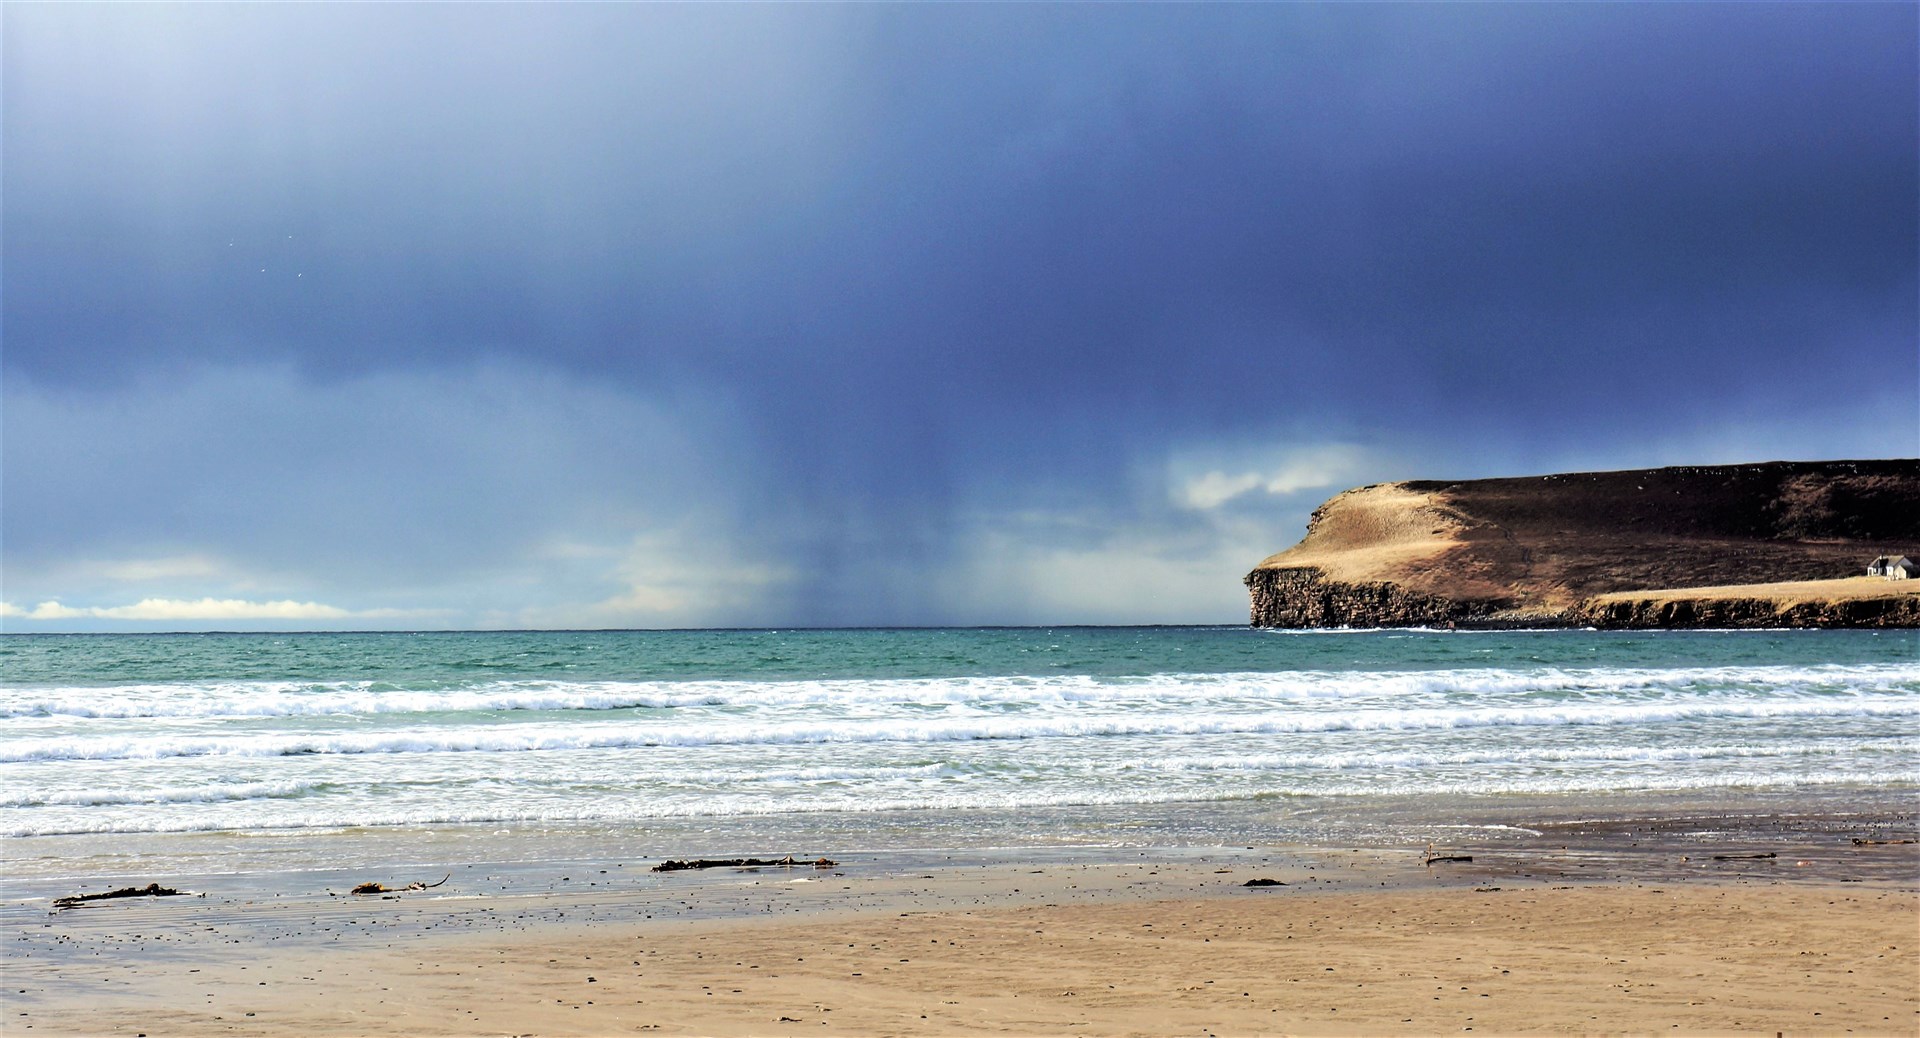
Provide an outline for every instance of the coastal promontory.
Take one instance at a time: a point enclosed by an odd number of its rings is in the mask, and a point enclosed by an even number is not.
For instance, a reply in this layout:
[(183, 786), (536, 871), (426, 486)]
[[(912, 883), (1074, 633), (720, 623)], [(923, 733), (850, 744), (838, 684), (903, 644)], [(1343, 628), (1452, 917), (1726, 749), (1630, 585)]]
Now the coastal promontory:
[(1353, 488), (1316, 509), (1300, 544), (1264, 560), (1246, 576), (1253, 626), (1289, 628), (1406, 626), (1735, 628), (1740, 627), (1920, 627), (1920, 578), (1867, 574), (1874, 560), (1920, 559), (1920, 459), (1693, 466), (1458, 481), (1408, 481)]

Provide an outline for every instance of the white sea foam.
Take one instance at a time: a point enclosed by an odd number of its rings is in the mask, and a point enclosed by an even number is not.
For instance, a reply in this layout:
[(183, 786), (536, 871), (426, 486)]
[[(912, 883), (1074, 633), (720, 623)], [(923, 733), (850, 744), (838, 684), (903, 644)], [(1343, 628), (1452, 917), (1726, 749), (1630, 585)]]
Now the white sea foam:
[(375, 682), (336, 683), (233, 682), (192, 685), (143, 684), (102, 687), (0, 688), (0, 717), (151, 718), (253, 718), (560, 711), (663, 710), (697, 707), (757, 707), (1001, 702), (1062, 703), (1154, 700), (1172, 703), (1224, 699), (1273, 700), (1555, 695), (1564, 697), (1718, 689), (1784, 693), (1920, 691), (1920, 663), (1857, 666), (1652, 668), (1490, 668), (1401, 671), (1299, 671), (1203, 674), (1171, 673), (1124, 677), (1067, 675), (886, 679), (821, 679), (797, 681), (495, 682), (457, 689), (402, 689)]
[(54, 805), (93, 806), (210, 803), (291, 798), (322, 791), (330, 787), (329, 783), (303, 782), (253, 782), (233, 784), (214, 784), (186, 787), (166, 787), (147, 789), (40, 791), (17, 791), (0, 794), (0, 808), (36, 807)]
[(1848, 770), (1784, 776), (1771, 770), (1721, 773), (1703, 781), (1683, 776), (1629, 776), (1623, 781), (1587, 774), (1555, 778), (1461, 778), (1439, 781), (1326, 784), (1279, 784), (1227, 791), (1199, 789), (1164, 790), (1136, 787), (1090, 789), (1004, 788), (956, 791), (943, 795), (891, 796), (858, 795), (797, 799), (711, 794), (696, 798), (640, 798), (569, 802), (565, 806), (493, 800), (451, 804), (436, 797), (403, 806), (317, 803), (303, 811), (263, 811), (243, 805), (227, 814), (174, 815), (155, 820), (130, 816), (45, 816), (26, 822), (0, 821), (0, 836), (17, 837), (88, 833), (311, 829), (492, 823), (567, 823), (630, 824), (677, 819), (715, 819), (830, 814), (868, 815), (901, 812), (1061, 809), (1245, 802), (1305, 796), (1530, 795), (1602, 792), (1661, 792), (1708, 788), (1756, 790), (1829, 786), (1911, 787), (1920, 784), (1920, 770), (1890, 771)]
[[(510, 635), (408, 640), (46, 642), (20, 643), (38, 665), (36, 684), (0, 685), (0, 833), (145, 832), (467, 823), (640, 824), (687, 818), (687, 831), (736, 830), (704, 819), (933, 811), (901, 825), (950, 824), (946, 809), (1003, 810), (1064, 825), (1104, 804), (1126, 825), (1133, 805), (1231, 804), (1241, 821), (1287, 816), (1290, 797), (1450, 794), (1495, 795), (1842, 786), (1895, 795), (1920, 785), (1920, 660), (1902, 640), (1847, 636), (1770, 641), (1590, 635), (1448, 638), (1412, 634), (1346, 635), (1287, 645), (1226, 629), (1203, 638), (1185, 632), (1091, 633), (1018, 675), (761, 679), (754, 667), (812, 665), (758, 657), (715, 680), (609, 680), (602, 676), (678, 665), (646, 653), (730, 642), (726, 636), (621, 636), (576, 645), (572, 636)], [(1069, 641), (1037, 632), (863, 634), (852, 640), (908, 658), (954, 642), (1030, 643), (1042, 655)], [(794, 655), (841, 667), (842, 634), (800, 635)], [(127, 644), (144, 659), (90, 670), (45, 663), (61, 653), (83, 660)], [(161, 682), (107, 676), (194, 673), (204, 652), (206, 673), (322, 677)], [(596, 654), (584, 680), (551, 662), (576, 652)], [(383, 681), (326, 677), (339, 667), (422, 678)], [(495, 664), (516, 641), (541, 651), (531, 661)], [(1146, 673), (1091, 677), (1071, 669), (1138, 666)], [(1291, 661), (1306, 669), (1207, 671)]]
[(1850, 760), (1866, 754), (1906, 754), (1920, 764), (1920, 740), (1898, 739), (1864, 743), (1857, 742), (1676, 746), (1539, 747), (1519, 745), (1490, 750), (1452, 749), (1434, 752), (1374, 750), (1345, 753), (1267, 754), (1205, 757), (1177, 756), (1126, 763), (1121, 769), (1178, 773), (1223, 771), (1281, 771), (1307, 769), (1364, 769), (1448, 767), (1478, 765), (1511, 766), (1550, 763), (1605, 763), (1632, 764), (1773, 758), (1835, 757)]
[(1268, 734), (1349, 731), (1422, 731), (1490, 727), (1605, 726), (1734, 719), (1920, 718), (1920, 696), (1854, 694), (1798, 698), (1689, 697), (1626, 703), (1561, 703), (1541, 706), (1339, 710), (1194, 714), (1144, 713), (899, 717), (782, 723), (726, 722), (623, 724), (586, 723), (411, 727), (402, 730), (214, 735), (159, 734), (9, 739), (0, 749), (0, 762), (131, 759), (204, 756), (271, 757), (316, 754), (494, 753), (598, 748), (861, 743), (933, 743), (957, 741), (1259, 733)]

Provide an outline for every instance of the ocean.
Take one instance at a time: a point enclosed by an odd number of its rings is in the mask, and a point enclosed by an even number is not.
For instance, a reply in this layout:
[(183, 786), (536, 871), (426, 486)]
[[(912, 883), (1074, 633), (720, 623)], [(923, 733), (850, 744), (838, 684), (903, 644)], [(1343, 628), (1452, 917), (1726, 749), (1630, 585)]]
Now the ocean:
[(1920, 631), (1603, 632), (1269, 631), (1240, 628), (1061, 628), (1001, 629), (0, 636), (0, 837), (85, 839), (96, 849), (183, 833), (190, 836), (461, 831), (508, 834), (614, 834), (665, 853), (686, 849), (873, 846), (1180, 845), (1310, 837), (1328, 827), (1438, 825), (1435, 804), (1517, 805), (1679, 797), (1723, 803), (1801, 797), (1910, 806), (1920, 785)]

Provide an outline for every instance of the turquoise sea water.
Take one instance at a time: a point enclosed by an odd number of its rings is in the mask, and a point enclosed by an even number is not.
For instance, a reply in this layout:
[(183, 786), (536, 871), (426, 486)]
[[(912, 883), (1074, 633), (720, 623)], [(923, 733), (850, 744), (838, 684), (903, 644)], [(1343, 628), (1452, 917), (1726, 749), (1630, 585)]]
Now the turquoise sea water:
[(1899, 799), (1920, 790), (1920, 632), (1275, 632), (1233, 628), (1041, 628), (936, 630), (0, 636), (0, 835), (141, 834), (471, 825), (604, 827), (639, 833), (802, 828), (814, 832), (873, 832), (887, 820), (960, 844), (978, 820), (1026, 821), (1035, 831), (1175, 815), (1226, 828), (1300, 804), (1361, 803), (1435, 795), (1514, 801), (1532, 797), (1855, 790)]

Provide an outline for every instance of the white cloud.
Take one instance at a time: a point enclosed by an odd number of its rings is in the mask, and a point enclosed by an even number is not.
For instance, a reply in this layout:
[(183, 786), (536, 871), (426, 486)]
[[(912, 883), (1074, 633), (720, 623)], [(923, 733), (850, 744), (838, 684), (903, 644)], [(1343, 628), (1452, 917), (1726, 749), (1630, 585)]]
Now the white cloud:
[[(739, 495), (754, 491), (757, 466), (719, 397), (687, 387), (668, 400), (534, 365), (489, 361), (462, 368), (391, 371), (341, 380), (309, 379), (291, 368), (246, 365), (147, 372), (129, 384), (87, 390), (5, 379), (7, 527), (3, 562), (8, 622), (85, 629), (239, 619), (280, 626), (413, 626), (518, 626), (520, 613), (579, 607), (631, 590), (630, 610), (607, 604), (608, 625), (649, 615), (654, 626), (715, 621), (694, 578), (634, 579), (620, 572), (633, 532), (694, 527), (716, 543), (752, 543), (729, 535)], [(741, 564), (743, 555), (716, 547), (689, 557)], [(659, 608), (676, 596), (700, 615), (665, 616)], [(389, 605), (423, 609), (390, 613), (370, 608)]]
[(81, 565), (80, 570), (98, 578), (118, 582), (140, 582), (214, 578), (227, 576), (227, 567), (212, 558), (202, 555), (179, 556), (92, 561)]
[[(753, 560), (738, 545), (712, 531), (680, 528), (637, 535), (623, 545), (602, 545), (573, 541), (549, 544), (542, 556), (561, 565), (572, 564), (598, 575), (597, 583), (618, 589), (595, 601), (534, 607), (492, 617), (496, 624), (538, 628), (699, 626), (712, 623), (735, 624), (765, 611), (769, 593), (794, 576), (789, 568)], [(577, 586), (588, 583), (583, 578), (569, 581)]]
[(1247, 461), (1237, 472), (1209, 465), (1197, 475), (1186, 475), (1202, 465), (1188, 457), (1176, 457), (1171, 465), (1170, 489), (1175, 503), (1190, 510), (1209, 511), (1256, 490), (1278, 497), (1306, 490), (1330, 487), (1355, 478), (1373, 461), (1366, 450), (1350, 444), (1331, 444), (1266, 452), (1266, 456)]
[(1260, 474), (1250, 472), (1232, 476), (1218, 471), (1211, 471), (1189, 480), (1177, 490), (1177, 500), (1187, 508), (1202, 510), (1212, 509), (1261, 485), (1264, 479)]
[(1245, 532), (1206, 530), (1161, 534), (1112, 526), (1080, 528), (1068, 542), (1057, 542), (1023, 522), (1013, 521), (1002, 528), (981, 532), (962, 561), (941, 579), (962, 623), (1237, 623), (1245, 621), (1248, 600), (1239, 578), (1270, 551), (1256, 533), (1250, 541)]
[(1272, 495), (1285, 495), (1301, 490), (1329, 487), (1351, 477), (1366, 466), (1367, 454), (1360, 448), (1348, 445), (1330, 445), (1294, 453), (1275, 471), (1266, 477), (1265, 490)]
[(320, 603), (289, 600), (268, 601), (204, 598), (193, 600), (158, 598), (147, 598), (130, 605), (107, 607), (70, 607), (53, 600), (40, 603), (31, 609), (23, 609), (10, 603), (0, 603), (0, 616), (36, 620), (101, 619), (147, 621), (264, 620), (325, 621), (352, 619), (391, 619), (420, 614), (405, 610), (389, 609), (349, 610)]

